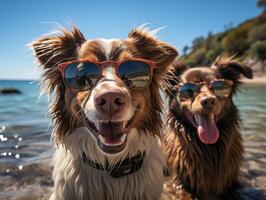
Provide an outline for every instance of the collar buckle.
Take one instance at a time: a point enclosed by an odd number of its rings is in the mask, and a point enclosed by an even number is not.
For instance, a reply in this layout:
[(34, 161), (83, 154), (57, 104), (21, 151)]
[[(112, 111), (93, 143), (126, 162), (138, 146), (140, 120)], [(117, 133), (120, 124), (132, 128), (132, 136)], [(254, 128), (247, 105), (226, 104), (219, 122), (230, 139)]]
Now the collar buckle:
[(114, 177), (112, 178), (117, 178), (128, 175), (129, 174), (133, 173), (137, 171), (141, 168), (145, 154), (144, 152), (143, 154), (139, 154), (135, 156), (122, 161), (121, 163), (117, 163), (111, 171), (109, 171), (110, 176)]

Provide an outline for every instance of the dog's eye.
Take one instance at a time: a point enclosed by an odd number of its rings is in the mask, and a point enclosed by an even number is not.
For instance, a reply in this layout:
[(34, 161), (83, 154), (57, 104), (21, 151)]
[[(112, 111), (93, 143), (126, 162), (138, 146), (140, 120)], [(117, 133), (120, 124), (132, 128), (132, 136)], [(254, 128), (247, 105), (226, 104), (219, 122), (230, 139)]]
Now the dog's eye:
[(231, 87), (226, 81), (220, 80), (216, 80), (218, 81), (213, 81), (211, 85), (211, 87), (215, 95), (219, 97), (228, 97), (230, 95), (231, 91)]
[(148, 86), (151, 80), (151, 69), (149, 65), (149, 64), (146, 63), (141, 61), (125, 61), (119, 65), (118, 72), (118, 74), (123, 81), (127, 84), (127, 86), (133, 89), (142, 89)]
[(69, 88), (76, 90), (87, 90), (91, 88), (97, 81), (100, 73), (100, 70), (98, 66), (93, 63), (85, 62), (87, 63), (73, 63), (67, 66), (67, 67), (64, 72), (64, 78), (65, 82)]
[(187, 83), (183, 84), (183, 85), (179, 87), (178, 92), (178, 97), (182, 100), (190, 100), (194, 98), (199, 92), (200, 90), (199, 86), (193, 83)]

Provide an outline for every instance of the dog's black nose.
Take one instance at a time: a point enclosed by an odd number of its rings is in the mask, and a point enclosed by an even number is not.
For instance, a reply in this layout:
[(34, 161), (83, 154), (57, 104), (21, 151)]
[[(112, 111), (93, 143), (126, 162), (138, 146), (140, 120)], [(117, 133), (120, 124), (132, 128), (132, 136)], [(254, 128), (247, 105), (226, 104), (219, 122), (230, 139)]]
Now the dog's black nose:
[(106, 91), (98, 93), (95, 97), (95, 103), (96, 109), (104, 114), (108, 115), (109, 117), (119, 112), (120, 111), (125, 107), (126, 99), (125, 95), (120, 91), (118, 90), (108, 90), (110, 91)]
[(212, 96), (205, 96), (201, 98), (201, 104), (203, 108), (208, 109), (212, 109), (216, 106), (217, 102), (216, 98)]

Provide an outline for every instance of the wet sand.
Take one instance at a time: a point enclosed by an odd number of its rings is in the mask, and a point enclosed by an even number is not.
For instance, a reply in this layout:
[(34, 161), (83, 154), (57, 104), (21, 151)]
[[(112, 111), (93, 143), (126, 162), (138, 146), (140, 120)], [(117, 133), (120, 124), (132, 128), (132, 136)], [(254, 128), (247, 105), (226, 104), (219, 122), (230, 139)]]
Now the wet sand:
[[(5, 175), (1, 174), (0, 179), (0, 189), (1, 187), (0, 196), (1, 200), (48, 200), (51, 193), (52, 185), (51, 169), (51, 165), (47, 164), (51, 160), (47, 160), (43, 163), (33, 164), (24, 166), (22, 170), (12, 167), (8, 166), (11, 172), (6, 172)], [(7, 168), (7, 166), (0, 166), (0, 172), (3, 168)]]
[(258, 146), (257, 143), (259, 139), (254, 136), (245, 136), (244, 139), (245, 155), (243, 163), (241, 167), (241, 181), (243, 185), (259, 190), (265, 195), (265, 200), (266, 198), (266, 148), (266, 144), (264, 141), (264, 145)]
[(255, 77), (252, 79), (250, 79), (244, 78), (240, 80), (245, 84), (254, 85), (265, 85), (266, 87), (266, 75), (261, 76)]

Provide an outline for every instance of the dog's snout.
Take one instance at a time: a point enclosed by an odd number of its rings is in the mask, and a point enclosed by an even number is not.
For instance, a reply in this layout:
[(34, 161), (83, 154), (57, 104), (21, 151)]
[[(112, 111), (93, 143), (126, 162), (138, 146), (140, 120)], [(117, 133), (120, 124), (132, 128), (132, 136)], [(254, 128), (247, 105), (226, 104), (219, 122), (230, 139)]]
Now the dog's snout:
[(95, 105), (97, 110), (104, 114), (106, 114), (109, 116), (110, 116), (117, 113), (125, 108), (126, 98), (124, 94), (118, 90), (109, 90), (111, 91), (106, 91), (99, 93), (95, 96)]
[(216, 106), (217, 102), (216, 98), (212, 96), (205, 96), (201, 98), (201, 104), (203, 108), (208, 109), (212, 109)]

